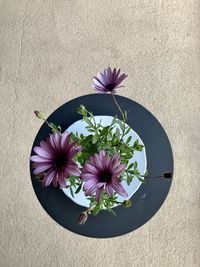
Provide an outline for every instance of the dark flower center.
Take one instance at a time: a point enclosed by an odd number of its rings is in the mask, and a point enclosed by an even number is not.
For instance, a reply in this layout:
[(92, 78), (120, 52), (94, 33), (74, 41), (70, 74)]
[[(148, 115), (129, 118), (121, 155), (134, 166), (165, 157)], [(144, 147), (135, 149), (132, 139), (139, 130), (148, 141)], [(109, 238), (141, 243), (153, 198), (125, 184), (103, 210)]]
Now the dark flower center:
[(114, 87), (115, 89), (115, 84), (111, 84), (113, 83), (106, 85), (106, 89), (109, 91), (113, 91)]
[(60, 169), (61, 168), (65, 167), (68, 161), (68, 157), (66, 152), (59, 152), (56, 156), (54, 161), (54, 165), (58, 168)]
[(109, 171), (102, 171), (99, 176), (100, 183), (101, 182), (103, 182), (110, 183), (112, 179), (112, 173)]

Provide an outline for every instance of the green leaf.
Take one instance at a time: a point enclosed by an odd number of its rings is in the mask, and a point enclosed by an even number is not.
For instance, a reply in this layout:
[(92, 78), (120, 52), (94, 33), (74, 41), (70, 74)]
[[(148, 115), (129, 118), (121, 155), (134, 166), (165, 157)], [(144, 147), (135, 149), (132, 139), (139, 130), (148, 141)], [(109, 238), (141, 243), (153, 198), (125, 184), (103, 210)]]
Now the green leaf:
[(133, 149), (137, 151), (142, 151), (143, 149), (143, 145), (139, 144), (139, 140), (138, 139), (134, 142)]
[(60, 132), (61, 132), (61, 126), (58, 125), (57, 127)]
[(129, 133), (131, 129), (129, 126), (128, 128), (125, 132), (125, 135)]
[(76, 190), (75, 193), (76, 194), (80, 192), (82, 185), (82, 183), (81, 183)]
[(135, 175), (135, 170), (128, 170), (128, 173)]
[(112, 125), (113, 124), (117, 123), (117, 116), (115, 116), (112, 121)]
[(75, 176), (70, 176), (69, 179), (71, 185), (74, 186), (75, 186), (76, 178)]
[(132, 181), (133, 177), (132, 176), (128, 174), (127, 177), (127, 183), (129, 186)]
[(113, 209), (109, 207), (107, 207), (107, 211), (112, 214), (112, 215), (117, 216), (117, 215)]
[(94, 144), (99, 140), (99, 136), (96, 134), (94, 136), (93, 134), (92, 140), (93, 145)]
[(136, 170), (138, 166), (138, 164), (136, 160), (134, 163), (134, 170)]
[(83, 118), (88, 125), (93, 126), (91, 122), (88, 117), (83, 117)]
[(122, 121), (118, 119), (117, 122), (123, 132), (124, 129), (124, 126)]
[(98, 204), (92, 211), (92, 215), (95, 216), (100, 212), (100, 206)]
[(130, 142), (132, 138), (132, 136), (129, 136), (126, 142), (127, 144), (130, 143)]
[(145, 179), (140, 177), (141, 176), (137, 176), (138, 180), (143, 183), (146, 183), (146, 180)]
[(93, 132), (95, 131), (91, 128), (88, 128), (87, 131), (89, 132)]
[(55, 124), (51, 123), (50, 122), (49, 126), (51, 129), (53, 133), (55, 133), (59, 131), (59, 130)]
[(111, 126), (108, 126), (104, 127), (101, 133), (101, 134), (106, 136), (108, 134), (109, 128)]
[(120, 135), (121, 136), (119, 128), (117, 126), (115, 133), (116, 137), (119, 139), (120, 139)]
[(101, 211), (98, 209), (96, 209), (92, 211), (92, 215), (94, 216), (99, 215), (97, 214)]
[(71, 186), (70, 187), (70, 192), (73, 198), (74, 198), (74, 194)]
[(128, 166), (127, 170), (130, 170), (133, 166), (134, 168), (134, 163), (132, 163)]
[(109, 205), (109, 200), (105, 199), (104, 202), (104, 206), (107, 208)]

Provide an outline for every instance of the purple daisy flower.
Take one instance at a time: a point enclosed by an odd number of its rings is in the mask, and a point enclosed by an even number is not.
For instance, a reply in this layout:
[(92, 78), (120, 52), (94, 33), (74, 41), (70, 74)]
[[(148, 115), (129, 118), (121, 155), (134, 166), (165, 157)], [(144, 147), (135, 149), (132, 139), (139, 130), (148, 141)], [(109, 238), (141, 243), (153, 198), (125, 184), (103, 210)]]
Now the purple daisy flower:
[(105, 93), (109, 92), (112, 93), (116, 93), (116, 89), (125, 86), (119, 86), (122, 81), (128, 76), (124, 73), (120, 75), (120, 69), (116, 70), (116, 68), (115, 68), (112, 70), (109, 66), (107, 70), (106, 68), (103, 72), (104, 73), (99, 73), (98, 72), (97, 77), (93, 77), (93, 84), (92, 86), (100, 93)]
[(30, 160), (35, 163), (33, 165), (34, 170), (33, 173), (37, 175), (45, 171), (45, 174), (42, 182), (44, 186), (49, 186), (51, 181), (56, 188), (57, 183), (62, 187), (66, 187), (66, 183), (65, 178), (67, 178), (71, 175), (80, 176), (80, 171), (77, 165), (73, 160), (73, 157), (81, 150), (81, 146), (75, 147), (76, 141), (70, 143), (70, 134), (66, 131), (62, 134), (58, 133), (52, 134), (44, 141), (40, 141), (40, 146), (35, 146), (33, 149), (37, 155), (31, 156)]
[(108, 195), (112, 196), (114, 191), (123, 196), (128, 196), (127, 193), (122, 186), (119, 176), (125, 170), (125, 165), (120, 163), (120, 156), (117, 152), (111, 159), (108, 154), (104, 150), (100, 150), (99, 154), (95, 154), (94, 156), (90, 157), (90, 162), (85, 164), (82, 171), (81, 178), (85, 182), (83, 187), (86, 196), (90, 195), (90, 196), (96, 193), (96, 197), (97, 201), (99, 201), (103, 190), (105, 189)]

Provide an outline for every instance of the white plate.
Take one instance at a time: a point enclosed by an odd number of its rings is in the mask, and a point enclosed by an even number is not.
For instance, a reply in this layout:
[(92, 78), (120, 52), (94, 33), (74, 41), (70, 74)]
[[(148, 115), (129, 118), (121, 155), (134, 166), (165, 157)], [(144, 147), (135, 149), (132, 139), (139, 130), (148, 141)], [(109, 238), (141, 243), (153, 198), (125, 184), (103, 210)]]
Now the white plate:
[[(134, 162), (137, 161), (138, 165), (138, 169), (141, 175), (142, 174), (143, 175), (146, 171), (147, 162), (146, 155), (145, 146), (141, 152), (135, 150), (133, 157), (129, 160), (129, 164)], [(126, 181), (122, 181), (122, 185), (128, 194), (128, 197), (123, 197), (119, 195), (117, 200), (121, 202), (122, 201), (126, 199), (130, 199), (133, 194), (138, 190), (141, 184), (141, 183), (135, 176), (129, 186)], [(69, 188), (62, 188), (63, 192), (71, 199), (77, 204), (85, 207), (89, 207), (90, 201), (87, 199), (82, 190), (77, 194), (74, 194), (74, 199), (72, 196), (70, 192)], [(85, 121), (80, 120), (78, 121), (77, 121), (67, 128), (67, 131), (76, 133), (77, 132), (80, 136), (81, 132), (84, 135), (88, 135), (90, 134), (85, 127), (88, 125), (84, 122)], [(103, 126), (107, 126), (111, 124), (114, 117), (110, 116), (94, 116), (97, 123), (101, 121), (101, 125)], [(140, 144), (144, 146), (144, 144), (141, 139), (135, 131), (131, 129), (131, 131), (124, 137), (124, 141), (126, 141), (129, 136), (133, 136), (130, 142), (130, 145), (133, 145), (134, 141), (138, 139)]]

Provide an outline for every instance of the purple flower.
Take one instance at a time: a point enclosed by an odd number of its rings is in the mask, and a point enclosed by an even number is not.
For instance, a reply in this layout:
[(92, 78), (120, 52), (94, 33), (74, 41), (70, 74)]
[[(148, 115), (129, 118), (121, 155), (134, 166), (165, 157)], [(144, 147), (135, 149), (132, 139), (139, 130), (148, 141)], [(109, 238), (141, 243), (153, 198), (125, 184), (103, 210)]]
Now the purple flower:
[(116, 88), (125, 87), (123, 86), (119, 86), (122, 81), (128, 76), (124, 73), (120, 75), (120, 69), (116, 70), (116, 68), (115, 68), (112, 70), (109, 66), (107, 70), (106, 68), (103, 72), (104, 73), (99, 73), (98, 72), (97, 77), (93, 77), (93, 84), (92, 86), (100, 93), (105, 93), (109, 92), (112, 93), (116, 93)]
[(35, 146), (33, 149), (37, 155), (31, 156), (30, 160), (35, 163), (33, 165), (34, 170), (33, 173), (37, 175), (45, 171), (44, 177), (42, 181), (44, 186), (49, 186), (51, 181), (56, 188), (57, 183), (62, 187), (66, 187), (66, 183), (65, 178), (67, 178), (71, 175), (80, 176), (80, 171), (76, 163), (72, 160), (75, 155), (81, 150), (81, 146), (75, 147), (76, 141), (70, 143), (70, 135), (67, 131), (62, 134), (58, 133), (52, 134), (44, 141), (40, 141), (40, 146)]
[(108, 154), (104, 150), (100, 150), (99, 154), (95, 154), (94, 156), (90, 157), (90, 162), (85, 164), (82, 171), (81, 178), (85, 182), (83, 187), (86, 196), (90, 195), (90, 196), (96, 193), (96, 197), (97, 201), (99, 201), (103, 190), (105, 189), (108, 195), (112, 196), (114, 191), (123, 196), (128, 196), (127, 193), (122, 186), (119, 176), (125, 169), (125, 165), (120, 163), (120, 156), (117, 152), (111, 159)]

